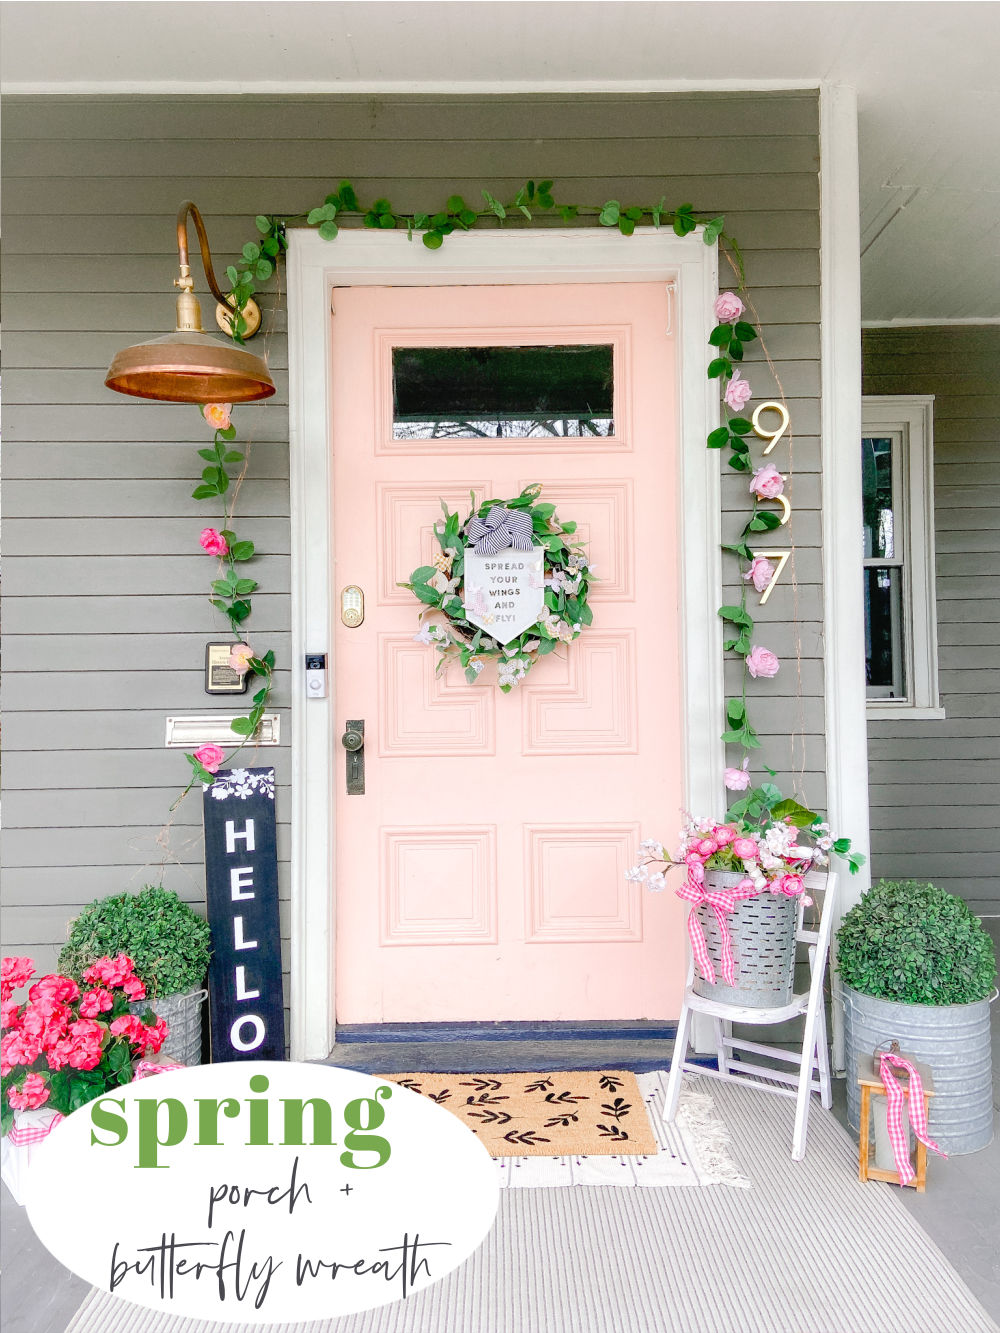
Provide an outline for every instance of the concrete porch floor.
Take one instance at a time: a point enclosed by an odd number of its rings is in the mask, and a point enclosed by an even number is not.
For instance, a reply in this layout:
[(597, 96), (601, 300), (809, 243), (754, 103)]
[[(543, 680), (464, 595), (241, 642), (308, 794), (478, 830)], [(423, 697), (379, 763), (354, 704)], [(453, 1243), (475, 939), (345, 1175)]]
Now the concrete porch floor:
[[(1000, 1138), (995, 1137), (990, 1146), (974, 1154), (941, 1161), (931, 1156), (926, 1194), (872, 1182), (868, 1189), (892, 1190), (913, 1218), (940, 1249), (981, 1304), (1000, 1326)], [(370, 1061), (358, 1058), (355, 1068), (377, 1063), (376, 1073), (440, 1067), (446, 1070), (461, 1066), (475, 1071), (496, 1068), (650, 1067), (645, 1060), (653, 1058), (663, 1067), (669, 1064), (670, 1044), (660, 1033), (636, 1033), (634, 1043), (561, 1040), (548, 1043), (548, 1058), (534, 1041), (515, 1052), (511, 1042), (484, 1042), (476, 1049), (457, 1043), (392, 1043)], [(4, 1186), (0, 1215), (2, 1223), (3, 1296), (0, 1333), (63, 1333), (90, 1288), (62, 1266), (38, 1242), (23, 1210), (17, 1206)], [(1000, 1109), (1000, 1007), (996, 1005), (992, 1018), (994, 1102)], [(835, 1081), (834, 1114), (846, 1126), (846, 1094), (844, 1080)], [(336, 1063), (351, 1065), (345, 1043)], [(1000, 919), (986, 922), (993, 934), (1000, 934)], [(366, 1043), (355, 1043), (357, 1058)], [(811, 1115), (824, 1114), (815, 1102)], [(887, 1277), (891, 1277), (891, 1256), (887, 1258)], [(905, 1273), (894, 1276), (905, 1287)], [(845, 1327), (836, 1333), (853, 1333)]]

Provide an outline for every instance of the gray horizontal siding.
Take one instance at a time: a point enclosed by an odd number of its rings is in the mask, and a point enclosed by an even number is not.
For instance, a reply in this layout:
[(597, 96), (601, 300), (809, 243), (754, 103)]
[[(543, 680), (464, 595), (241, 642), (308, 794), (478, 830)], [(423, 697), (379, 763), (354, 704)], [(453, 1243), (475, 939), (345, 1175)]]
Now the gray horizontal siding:
[(936, 580), (941, 703), (947, 716), (941, 721), (870, 721), (869, 730), (873, 871), (881, 876), (928, 878), (965, 897), (978, 912), (1000, 914), (1000, 615), (1000, 413), (997, 406), (1000, 383), (1000, 329), (993, 327), (928, 327), (907, 329), (866, 330), (863, 337), (864, 391), (869, 394), (934, 394)]
[[(819, 451), (819, 250), (817, 105), (813, 94), (484, 97), (7, 98), (4, 104), (4, 265), (6, 638), (5, 879), (7, 944), (51, 961), (72, 911), (94, 897), (158, 876), (194, 904), (203, 899), (197, 794), (182, 804), (161, 847), (156, 840), (187, 765), (162, 747), (164, 715), (204, 710), (203, 643), (223, 630), (206, 597), (211, 565), (198, 553), (197, 536), (213, 512), (189, 496), (207, 434), (194, 409), (124, 400), (103, 388), (103, 372), (115, 350), (172, 326), (173, 218), (180, 200), (193, 197), (205, 215), (219, 271), (253, 234), (255, 213), (293, 214), (313, 206), (345, 175), (366, 199), (385, 194), (402, 209), (428, 206), (456, 189), (478, 202), (480, 187), (511, 195), (526, 177), (555, 177), (557, 198), (590, 202), (668, 199), (725, 215), (745, 251), (750, 282), (793, 416), (791, 497), (798, 566), (759, 614), (761, 640), (786, 659), (781, 677), (754, 686), (754, 713), (771, 763), (817, 805), (824, 801)], [(236, 418), (255, 443), (239, 503), (239, 529), (268, 554), (258, 562), (252, 642), (274, 642), (279, 662), (276, 699), (288, 737), (289, 549), (285, 309), (272, 292), (263, 302), (278, 396)], [(284, 746), (259, 753), (278, 767), (279, 854), (287, 858), (289, 756)], [(775, 384), (754, 346), (745, 366), (758, 398), (775, 395)], [(727, 534), (745, 508), (746, 480), (726, 474)], [(287, 862), (280, 876), (283, 928), (287, 927)], [(795, 699), (799, 655), (804, 699)]]

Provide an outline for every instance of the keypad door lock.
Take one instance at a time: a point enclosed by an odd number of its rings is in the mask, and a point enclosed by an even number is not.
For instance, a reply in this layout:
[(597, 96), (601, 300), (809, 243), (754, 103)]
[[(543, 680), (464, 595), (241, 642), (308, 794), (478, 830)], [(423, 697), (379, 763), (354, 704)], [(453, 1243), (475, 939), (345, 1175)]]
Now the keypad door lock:
[(346, 753), (346, 786), (347, 794), (365, 794), (364, 749), (364, 729), (365, 725), (363, 720), (348, 720), (341, 741)]

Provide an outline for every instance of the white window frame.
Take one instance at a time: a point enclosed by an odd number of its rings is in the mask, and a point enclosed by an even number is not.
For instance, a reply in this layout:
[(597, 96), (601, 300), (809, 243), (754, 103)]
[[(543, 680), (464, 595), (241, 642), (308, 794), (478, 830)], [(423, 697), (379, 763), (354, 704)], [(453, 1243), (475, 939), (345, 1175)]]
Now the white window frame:
[[(894, 508), (902, 562), (903, 666), (907, 697), (900, 699), (868, 698), (866, 708), (869, 720), (901, 719), (924, 720), (944, 719), (945, 712), (939, 701), (935, 565), (933, 463), (933, 395), (867, 395), (862, 398), (863, 437), (890, 435), (901, 442), (893, 462)], [(874, 562), (892, 565), (897, 561)]]

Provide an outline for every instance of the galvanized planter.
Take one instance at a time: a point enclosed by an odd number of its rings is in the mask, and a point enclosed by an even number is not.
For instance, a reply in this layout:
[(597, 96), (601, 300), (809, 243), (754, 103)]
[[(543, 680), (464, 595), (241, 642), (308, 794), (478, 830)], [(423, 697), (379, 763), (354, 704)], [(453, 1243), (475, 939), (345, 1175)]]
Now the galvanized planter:
[[(693, 989), (699, 995), (733, 1005), (760, 1008), (779, 1008), (789, 1003), (793, 996), (797, 900), (766, 892), (740, 902), (734, 911), (726, 915), (733, 949), (736, 987), (731, 987), (720, 981), (713, 985), (703, 980), (696, 971)], [(717, 976), (721, 978), (722, 941), (715, 913), (708, 905), (695, 906), (703, 928), (709, 954)], [(733, 889), (747, 877), (741, 873), (708, 870), (705, 879), (707, 888)]]
[(873, 997), (842, 986), (849, 1122), (856, 1131), (860, 1126), (860, 1092), (855, 1079), (856, 1060), (895, 1038), (904, 1052), (932, 1069), (936, 1095), (929, 1103), (929, 1132), (945, 1153), (959, 1155), (974, 1152), (990, 1144), (993, 1136), (993, 1111), (989, 999), (962, 1005), (907, 1004)]
[(162, 1055), (169, 1056), (186, 1066), (201, 1064), (202, 1046), (202, 1006), (207, 994), (206, 989), (193, 989), (188, 991), (135, 1002), (129, 1006), (131, 1011), (140, 1017), (151, 1007), (157, 1017), (165, 1019), (170, 1032), (161, 1050)]

